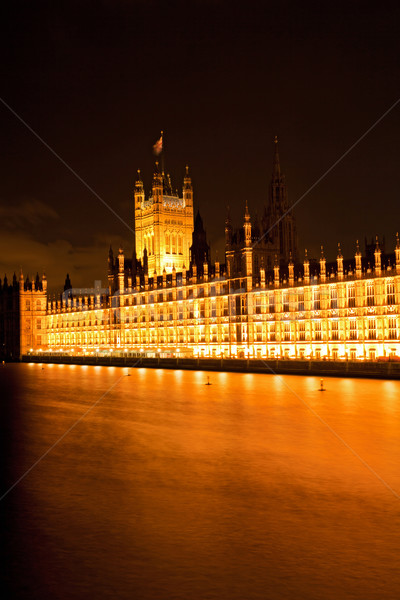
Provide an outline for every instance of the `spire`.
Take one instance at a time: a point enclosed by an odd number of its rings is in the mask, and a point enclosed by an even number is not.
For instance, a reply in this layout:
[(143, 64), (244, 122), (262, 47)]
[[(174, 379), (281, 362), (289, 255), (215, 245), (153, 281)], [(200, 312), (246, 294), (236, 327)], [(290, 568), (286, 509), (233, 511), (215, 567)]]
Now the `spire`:
[(70, 278), (69, 273), (67, 273), (64, 286), (64, 291), (66, 291), (73, 288), (72, 287), (72, 286)]
[(249, 213), (247, 200), (246, 199), (245, 206), (245, 212), (244, 216), (245, 218), (245, 222), (249, 222), (250, 220), (250, 215)]
[(272, 176), (273, 180), (279, 180), (281, 177), (280, 161), (279, 156), (278, 142), (278, 138), (279, 137), (275, 136), (274, 141), (274, 150), (273, 163), (273, 167)]

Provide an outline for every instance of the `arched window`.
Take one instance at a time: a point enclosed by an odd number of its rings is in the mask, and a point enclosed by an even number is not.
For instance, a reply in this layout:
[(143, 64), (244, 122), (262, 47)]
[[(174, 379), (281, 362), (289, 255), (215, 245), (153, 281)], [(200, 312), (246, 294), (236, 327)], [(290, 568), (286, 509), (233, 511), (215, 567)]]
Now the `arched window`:
[(172, 254), (176, 254), (176, 235), (174, 232), (171, 237), (172, 239), (172, 247), (171, 252)]
[(166, 232), (165, 237), (165, 249), (166, 253), (170, 254), (170, 236), (169, 232)]
[(151, 236), (151, 254), (154, 255), (154, 233), (152, 233)]
[(183, 242), (182, 235), (180, 234), (178, 234), (178, 254), (181, 255), (183, 254)]

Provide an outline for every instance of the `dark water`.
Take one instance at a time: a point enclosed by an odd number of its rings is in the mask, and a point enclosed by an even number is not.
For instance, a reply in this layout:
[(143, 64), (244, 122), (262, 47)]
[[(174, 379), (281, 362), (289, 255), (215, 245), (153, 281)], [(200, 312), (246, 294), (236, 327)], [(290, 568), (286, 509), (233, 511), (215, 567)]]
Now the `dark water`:
[(2, 435), (3, 491), (7, 489), (98, 400), (98, 404), (57, 444), (1, 502), (4, 582), (10, 598), (133, 598), (138, 600), (267, 599), (400, 598), (400, 501), (303, 402), (308, 404), (396, 493), (400, 495), (400, 382), (325, 378), (327, 392), (319, 393), (319, 379), (245, 374), (209, 373), (212, 386), (205, 386), (206, 373), (138, 369), (125, 376), (127, 369), (53, 365), (8, 365), (0, 371)]

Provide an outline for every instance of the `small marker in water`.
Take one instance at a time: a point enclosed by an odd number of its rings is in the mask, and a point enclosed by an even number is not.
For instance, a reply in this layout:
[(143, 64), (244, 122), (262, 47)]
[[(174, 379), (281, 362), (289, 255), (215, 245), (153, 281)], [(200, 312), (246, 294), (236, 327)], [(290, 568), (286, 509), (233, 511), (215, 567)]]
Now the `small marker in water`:
[(320, 382), (320, 390), (318, 391), (325, 391), (323, 380), (321, 377)]
[(207, 383), (204, 385), (212, 385), (209, 380), (209, 376), (207, 376)]

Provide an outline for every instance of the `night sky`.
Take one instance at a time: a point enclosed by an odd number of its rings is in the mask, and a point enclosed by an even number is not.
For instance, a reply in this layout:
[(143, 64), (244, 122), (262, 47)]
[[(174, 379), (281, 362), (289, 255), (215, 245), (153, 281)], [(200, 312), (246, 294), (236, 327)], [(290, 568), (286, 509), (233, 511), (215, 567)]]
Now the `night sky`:
[[(175, 2), (105, 0), (94, 2), (4, 2), (0, 10), (2, 55), (1, 97), (129, 226), (133, 228), (133, 187), (138, 167), (149, 191), (154, 160), (152, 146), (163, 129), (165, 133), (165, 165), (175, 187), (181, 189), (185, 164), (189, 164), (194, 186), (195, 208), (200, 207), (212, 252), (222, 258), (226, 205), (230, 204), (234, 221), (240, 226), (246, 199), (251, 213), (262, 213), (267, 197), (271, 171), (274, 135), (279, 137), (281, 161), (293, 204), (400, 98), (400, 7), (398, 3), (334, 2), (243, 2), (210, 0)], [(0, 102), (1, 133), (0, 277), (23, 268), (25, 274), (46, 271), (51, 291), (62, 287), (67, 270), (75, 287), (89, 287), (95, 279), (106, 280), (106, 260), (110, 242), (116, 251), (121, 243), (130, 256), (133, 242), (131, 232)], [(393, 249), (396, 230), (400, 229), (399, 193), (400, 185), (399, 153), (400, 103), (295, 207), (301, 259), (305, 246), (317, 258), (321, 242), (329, 259), (335, 258), (338, 241), (346, 257), (354, 254), (355, 239), (385, 234), (387, 252)]]

